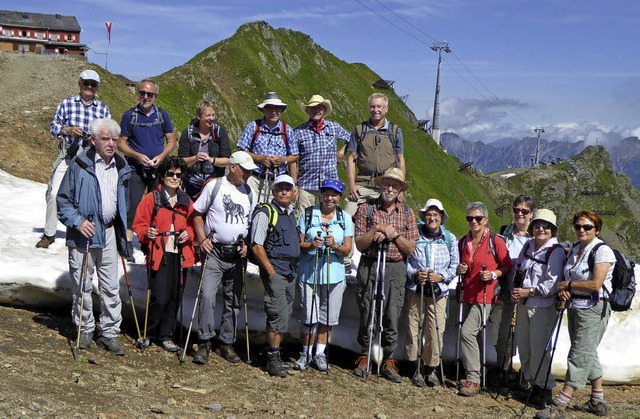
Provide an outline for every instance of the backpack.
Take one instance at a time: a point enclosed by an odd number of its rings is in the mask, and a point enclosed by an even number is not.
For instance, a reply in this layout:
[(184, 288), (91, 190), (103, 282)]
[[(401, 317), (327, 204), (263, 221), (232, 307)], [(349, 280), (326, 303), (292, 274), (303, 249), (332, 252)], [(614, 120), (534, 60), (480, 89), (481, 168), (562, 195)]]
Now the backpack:
[[(548, 265), (549, 258), (555, 249), (560, 248), (564, 249), (563, 258), (563, 267), (566, 262), (570, 253), (572, 247), (570, 242), (565, 242), (562, 244), (556, 243), (549, 247), (545, 252), (544, 260), (539, 259), (535, 258), (531, 255), (530, 256), (528, 252), (530, 245), (530, 241), (527, 241), (523, 247), (524, 258), (534, 261), (543, 265)], [(525, 276), (524, 271), (520, 270), (522, 264), (518, 263), (515, 269), (516, 269), (514, 276), (514, 286), (520, 288), (522, 285)], [(564, 279), (562, 277), (558, 280), (562, 281)]]
[[(367, 223), (367, 230), (371, 229), (372, 225), (372, 216), (374, 208), (374, 205), (369, 203), (370, 202), (367, 202), (363, 204), (368, 206), (367, 207), (366, 219)], [(409, 211), (409, 207), (403, 202), (402, 204), (404, 208), (405, 218), (408, 226), (411, 222), (414, 222), (415, 224), (415, 220), (411, 220), (410, 218)]]
[[(336, 212), (337, 218), (337, 222), (327, 223), (322, 223), (318, 226), (327, 226), (333, 224), (339, 224), (343, 231), (346, 229), (345, 224), (344, 218), (343, 211), (340, 206), (337, 206)], [(313, 206), (305, 207), (305, 226), (307, 230), (311, 227), (315, 227), (319, 225), (312, 225), (312, 220)]]
[[(612, 311), (626, 311), (630, 309), (636, 290), (636, 282), (634, 269), (635, 263), (627, 259), (622, 253), (615, 249), (611, 248), (616, 258), (616, 261), (612, 275), (612, 289), (610, 292), (603, 283), (604, 292), (608, 295), (608, 298)], [(595, 255), (599, 247), (606, 243), (602, 242), (595, 245), (588, 256), (588, 264), (590, 272), (593, 272)]]
[[(221, 186), (222, 181), (222, 177), (217, 178), (208, 178), (203, 184), (200, 191), (194, 198), (194, 201), (198, 199), (207, 184), (212, 181), (216, 180), (210, 199), (207, 206), (207, 209), (210, 208), (214, 200), (218, 193)], [(253, 194), (249, 186), (245, 182), (245, 190), (248, 190), (248, 195), (250, 207), (252, 206), (253, 202)]]
[[(444, 225), (441, 225), (440, 228), (445, 238), (445, 243), (449, 252), (451, 251), (452, 243), (452, 233), (446, 229)], [(425, 223), (421, 220), (418, 223), (418, 229), (420, 230)]]
[[(490, 233), (490, 237), (489, 244), (490, 253), (492, 254), (497, 265), (499, 266), (499, 261), (496, 253), (495, 246), (495, 240), (496, 234), (494, 233)], [(467, 240), (467, 236), (466, 234), (460, 239), (459, 244), (459, 252), (461, 256), (463, 250), (466, 245)]]
[[(357, 149), (359, 153), (360, 148), (364, 146), (364, 139), (367, 133), (366, 127), (367, 125), (367, 120), (356, 127), (357, 143)], [(398, 126), (392, 122), (389, 122), (387, 131), (386, 132), (388, 136), (394, 150), (397, 145), (397, 134)], [(394, 153), (395, 161), (395, 165), (397, 168), (398, 162), (397, 155), (398, 154)]]
[[(277, 133), (269, 132), (264, 132), (274, 136), (282, 136), (285, 147), (287, 151), (289, 151), (288, 146), (288, 138), (286, 132), (287, 124), (283, 121), (278, 121), (282, 123), (282, 129)], [(253, 122), (255, 122), (255, 128), (253, 136), (249, 150), (253, 150), (254, 144), (261, 132), (263, 134), (262, 127), (262, 119), (257, 119)]]
[[(162, 206), (162, 201), (160, 191), (154, 189), (151, 193), (153, 194), (154, 204), (150, 221), (150, 225), (153, 226), (159, 210)], [(140, 243), (141, 250), (145, 255), (149, 252), (149, 247), (148, 243)], [(187, 219), (187, 213), (177, 210), (174, 205), (172, 209), (172, 213), (181, 215)]]
[[(252, 240), (253, 235), (252, 228), (253, 221), (257, 213), (263, 209), (267, 209), (268, 222), (267, 235), (272, 233), (278, 221), (279, 214), (277, 210), (269, 203), (258, 203), (253, 211), (251, 218), (252, 222), (249, 227), (248, 237), (250, 245)], [(251, 246), (249, 246), (248, 256), (248, 261), (257, 266), (258, 266), (257, 260), (251, 249)]]
[(156, 108), (158, 115), (157, 121), (149, 123), (138, 123), (138, 114), (135, 107), (130, 108), (131, 117), (130, 126), (130, 130), (133, 135), (133, 128), (137, 126), (142, 127), (149, 127), (154, 126), (161, 125), (164, 133), (165, 127), (165, 123), (163, 115), (163, 109), (159, 107)]

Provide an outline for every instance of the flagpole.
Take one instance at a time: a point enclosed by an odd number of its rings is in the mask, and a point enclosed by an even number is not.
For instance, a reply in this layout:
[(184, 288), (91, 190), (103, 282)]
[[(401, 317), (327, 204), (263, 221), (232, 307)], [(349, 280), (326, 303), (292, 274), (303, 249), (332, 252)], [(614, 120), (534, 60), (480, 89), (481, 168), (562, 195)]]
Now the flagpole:
[(112, 24), (112, 22), (105, 22), (106, 27), (107, 31), (107, 35), (108, 43), (107, 47), (106, 56), (105, 70), (108, 70), (108, 59), (109, 53), (110, 39)]

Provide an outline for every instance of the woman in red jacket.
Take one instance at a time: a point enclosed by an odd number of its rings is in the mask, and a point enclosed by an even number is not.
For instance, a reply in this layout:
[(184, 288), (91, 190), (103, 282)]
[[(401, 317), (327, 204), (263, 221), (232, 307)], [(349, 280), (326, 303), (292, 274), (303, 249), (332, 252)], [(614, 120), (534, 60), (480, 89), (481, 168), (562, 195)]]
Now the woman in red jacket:
[[(459, 240), (460, 260), (458, 267), (458, 275), (464, 275), (463, 290), (463, 322), (461, 332), (461, 351), (463, 363), (466, 371), (466, 383), (458, 393), (463, 396), (474, 396), (479, 392), (481, 379), (481, 370), (486, 371), (484, 361), (481, 361), (477, 335), (486, 328), (486, 320), (490, 311), (498, 278), (508, 274), (512, 266), (512, 262), (504, 240), (498, 236), (491, 234), (488, 226), (488, 212), (486, 206), (480, 202), (472, 202), (466, 208), (466, 217), (469, 227), (469, 232)], [(488, 344), (483, 342), (485, 352)], [(487, 335), (483, 332), (483, 339)]]
[(193, 204), (188, 195), (179, 188), (183, 175), (187, 171), (186, 163), (178, 157), (172, 156), (165, 159), (159, 167), (160, 184), (157, 189), (146, 195), (137, 208), (133, 228), (141, 243), (148, 248), (146, 254), (151, 294), (149, 306), (149, 321), (148, 328), (149, 334), (156, 344), (169, 352), (177, 352), (179, 348), (173, 341), (173, 337), (180, 294), (182, 269), (193, 266), (195, 262), (195, 255), (193, 243), (194, 233), (192, 222)]

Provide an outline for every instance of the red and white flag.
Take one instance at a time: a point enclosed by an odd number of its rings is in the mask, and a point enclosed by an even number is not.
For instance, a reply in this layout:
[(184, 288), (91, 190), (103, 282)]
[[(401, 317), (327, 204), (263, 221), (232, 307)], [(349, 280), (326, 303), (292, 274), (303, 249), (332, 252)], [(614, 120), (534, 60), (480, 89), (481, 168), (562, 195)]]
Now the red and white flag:
[(108, 36), (108, 43), (110, 43), (111, 30), (112, 26), (112, 22), (105, 22), (106, 27)]

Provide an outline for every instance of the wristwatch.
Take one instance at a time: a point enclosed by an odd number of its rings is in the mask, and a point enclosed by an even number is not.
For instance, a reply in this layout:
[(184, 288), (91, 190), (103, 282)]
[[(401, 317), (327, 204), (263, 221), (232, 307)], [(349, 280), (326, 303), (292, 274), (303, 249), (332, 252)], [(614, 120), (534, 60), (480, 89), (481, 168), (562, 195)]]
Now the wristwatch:
[(498, 279), (497, 274), (493, 271), (491, 271), (491, 278), (492, 280), (496, 280)]
[(532, 287), (529, 289), (530, 295), (531, 296), (535, 296), (535, 289), (536, 288)]

